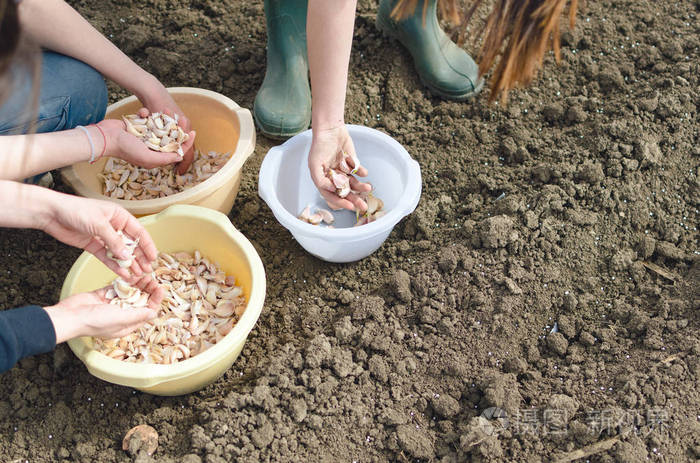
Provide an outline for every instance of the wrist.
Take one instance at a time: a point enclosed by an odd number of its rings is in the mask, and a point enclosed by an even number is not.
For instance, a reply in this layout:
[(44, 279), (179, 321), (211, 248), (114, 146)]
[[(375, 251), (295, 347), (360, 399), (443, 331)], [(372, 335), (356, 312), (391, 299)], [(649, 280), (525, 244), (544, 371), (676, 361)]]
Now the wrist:
[(312, 130), (329, 131), (341, 127), (345, 125), (344, 114), (344, 98), (343, 100), (328, 104), (321, 104), (315, 111), (312, 105)]
[(151, 100), (150, 96), (158, 93), (164, 87), (160, 81), (153, 75), (141, 69), (143, 75), (137, 80), (138, 86), (132, 89), (128, 89), (138, 98), (142, 105), (150, 110), (153, 104)]
[(74, 338), (80, 336), (80, 319), (74, 315), (70, 309), (63, 307), (59, 304), (52, 306), (44, 307), (44, 309), (48, 315), (53, 325), (56, 337), (56, 345)]
[(26, 218), (26, 222), (19, 227), (24, 228), (31, 228), (41, 230), (45, 230), (47, 224), (54, 220), (54, 214), (57, 206), (55, 202), (57, 198), (65, 196), (64, 194), (36, 186), (32, 185), (16, 184), (19, 190), (16, 196), (17, 202), (17, 208), (21, 215)]
[(105, 155), (107, 151), (107, 139), (105, 131), (99, 124), (99, 122), (88, 127), (93, 138), (93, 142), (95, 150), (94, 158), (91, 158), (90, 162), (94, 163)]
[(345, 122), (343, 117), (334, 117), (330, 118), (326, 117), (321, 117), (317, 118), (312, 118), (312, 129), (313, 133), (328, 132), (341, 128), (345, 126)]
[(85, 160), (91, 163), (93, 163), (103, 155), (106, 141), (100, 131), (95, 124), (86, 127), (86, 134), (89, 138), (90, 152)]
[(121, 158), (118, 147), (119, 145), (118, 140), (119, 136), (124, 130), (124, 123), (121, 121), (106, 119), (95, 124), (95, 130), (97, 130), (100, 142), (100, 146), (103, 147), (102, 152), (97, 154), (96, 159), (107, 156)]
[(63, 194), (39, 186), (20, 183), (8, 180), (0, 180), (0, 226), (14, 228), (30, 228), (42, 230), (51, 219), (53, 214), (52, 200), (54, 196)]
[(83, 145), (85, 147), (79, 161), (93, 163), (103, 155), (106, 147), (106, 139), (99, 128), (94, 124), (86, 126), (77, 126), (74, 130), (78, 135), (84, 139)]

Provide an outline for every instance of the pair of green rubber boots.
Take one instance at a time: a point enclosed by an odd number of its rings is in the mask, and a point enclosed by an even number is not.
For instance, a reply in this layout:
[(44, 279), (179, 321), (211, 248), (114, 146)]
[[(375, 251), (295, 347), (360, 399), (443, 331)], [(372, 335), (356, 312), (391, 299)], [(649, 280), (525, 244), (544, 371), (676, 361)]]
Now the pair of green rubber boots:
[[(254, 114), (257, 125), (264, 134), (276, 138), (285, 138), (296, 134), (309, 127), (311, 116), (311, 97), (308, 76), (306, 29), (307, 0), (265, 0), (265, 11), (267, 23), (267, 68), (264, 81), (254, 101)], [(438, 22), (436, 12), (436, 0), (429, 0), (426, 18), (423, 23), (423, 8), (419, 5), (411, 17), (398, 22), (389, 17), (396, 0), (381, 0), (377, 17), (377, 26), (381, 31), (402, 43), (412, 55), (416, 69), (421, 80), (432, 92), (445, 98), (461, 101), (477, 94), (483, 86), (483, 81), (478, 78), (478, 66), (470, 56), (447, 37)]]

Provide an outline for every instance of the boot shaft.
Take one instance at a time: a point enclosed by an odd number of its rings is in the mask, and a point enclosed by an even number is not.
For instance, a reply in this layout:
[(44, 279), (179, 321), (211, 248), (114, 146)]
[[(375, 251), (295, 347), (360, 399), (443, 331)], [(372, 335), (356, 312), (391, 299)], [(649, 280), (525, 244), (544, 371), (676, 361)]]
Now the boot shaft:
[(298, 53), (301, 49), (305, 58), (306, 56), (306, 32), (307, 0), (265, 0), (264, 4), (267, 29), (267, 38), (268, 48), (271, 46), (283, 51)]

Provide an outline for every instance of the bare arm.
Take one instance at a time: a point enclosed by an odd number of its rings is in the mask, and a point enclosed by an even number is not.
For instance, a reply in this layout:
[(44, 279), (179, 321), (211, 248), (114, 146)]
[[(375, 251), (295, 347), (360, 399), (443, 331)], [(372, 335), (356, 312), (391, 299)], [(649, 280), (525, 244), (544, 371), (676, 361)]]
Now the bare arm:
[[(140, 67), (93, 27), (76, 11), (62, 0), (23, 0), (20, 4), (19, 10), (21, 26), (26, 34), (41, 46), (77, 59), (90, 65), (106, 77), (132, 93), (152, 112), (163, 112), (180, 115), (180, 124), (188, 133), (191, 128), (190, 121), (174, 101), (160, 81)], [(185, 151), (185, 157), (178, 167), (178, 172), (182, 174), (188, 169), (193, 157), (193, 147), (189, 146)]]
[(312, 93), (312, 126), (314, 130), (324, 130), (344, 125), (344, 110), (348, 73), (348, 67), (352, 43), (356, 4), (356, 0), (308, 0), (307, 31), (308, 55)]
[[(152, 270), (150, 263), (157, 257), (157, 250), (148, 233), (139, 222), (124, 209), (110, 202), (75, 197), (32, 185), (0, 180), (0, 227), (41, 229), (62, 242), (87, 250), (92, 253), (120, 276), (126, 279), (133, 285), (150, 294), (148, 308), (136, 308), (124, 309), (106, 303), (104, 289), (72, 296), (52, 306), (44, 308), (54, 326), (56, 344), (81, 335), (95, 335), (109, 338), (122, 336), (134, 330), (145, 321), (154, 318), (165, 293), (149, 275)], [(117, 256), (124, 257), (124, 243), (116, 232), (118, 230), (139, 239), (139, 246), (135, 252), (136, 260), (127, 271), (105, 256), (105, 246), (114, 251)]]
[(38, 229), (42, 228), (42, 224), (47, 223), (50, 219), (51, 202), (53, 194), (51, 190), (9, 181), (0, 180), (0, 222), (0, 227), (17, 228), (31, 228)]
[[(93, 144), (92, 148), (85, 132), (79, 128), (58, 132), (28, 135), (0, 136), (0, 180), (20, 180), (39, 173), (80, 162), (90, 160), (93, 148), (97, 159), (102, 154), (122, 159), (134, 164), (148, 168), (172, 163), (181, 159), (177, 153), (167, 153), (150, 150), (138, 139), (125, 131), (123, 122), (116, 120), (104, 120), (97, 124), (102, 131), (93, 125), (86, 127)], [(195, 134), (192, 130), (189, 140), (182, 147), (186, 150), (191, 149)]]
[[(76, 197), (33, 185), (28, 185), (0, 179), (0, 227), (39, 229), (49, 234), (61, 242), (90, 252), (121, 277), (128, 280), (152, 272), (151, 264), (157, 257), (157, 250), (148, 232), (128, 211), (112, 202)], [(138, 246), (134, 251), (134, 259), (129, 269), (120, 267), (115, 260), (107, 257), (107, 250), (111, 251), (118, 259), (129, 258), (128, 252), (118, 231), (122, 231), (133, 239), (138, 239)]]
[[(354, 145), (345, 126), (344, 109), (348, 75), (348, 68), (352, 42), (356, 4), (356, 0), (309, 0), (307, 19), (307, 32), (308, 54), (312, 92), (312, 123), (313, 137), (308, 162), (311, 176), (320, 193), (332, 209), (339, 209), (364, 210), (367, 206), (359, 196), (353, 193), (344, 198), (338, 196), (332, 183), (325, 175), (325, 170), (333, 165), (336, 155), (341, 151), (350, 154), (355, 154)], [(356, 191), (370, 191), (372, 186), (351, 178), (351, 188)], [(356, 174), (365, 177), (368, 171), (362, 166)]]
[[(11, 180), (20, 180), (50, 170), (80, 162), (89, 160), (91, 155), (91, 149), (86, 135), (79, 128), (60, 132), (33, 135), (33, 136), (22, 135), (4, 136), (0, 137), (0, 179)], [(91, 134), (98, 155), (101, 151), (104, 143), (102, 136), (96, 127), (86, 127)]]
[(146, 105), (148, 96), (159, 83), (152, 75), (142, 69), (92, 26), (76, 11), (62, 0), (23, 0), (19, 6), (20, 22), (25, 33), (42, 47), (73, 57), (90, 65), (108, 78), (137, 96)]

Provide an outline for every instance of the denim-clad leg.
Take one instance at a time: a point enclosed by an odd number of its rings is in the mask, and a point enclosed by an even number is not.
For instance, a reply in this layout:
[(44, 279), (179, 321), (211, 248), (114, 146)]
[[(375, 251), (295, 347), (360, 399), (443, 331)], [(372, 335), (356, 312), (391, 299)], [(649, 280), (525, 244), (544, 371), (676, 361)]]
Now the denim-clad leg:
[(15, 79), (16, 88), (6, 102), (0, 106), (0, 135), (27, 133), (31, 121), (37, 121), (36, 133), (43, 133), (71, 129), (79, 125), (87, 125), (104, 119), (107, 103), (107, 89), (102, 75), (87, 64), (64, 55), (44, 50), (42, 57), (40, 81), (32, 84), (40, 86), (38, 111), (31, 111), (32, 82), (25, 70), (17, 71), (26, 75), (18, 75), (19, 79)]

